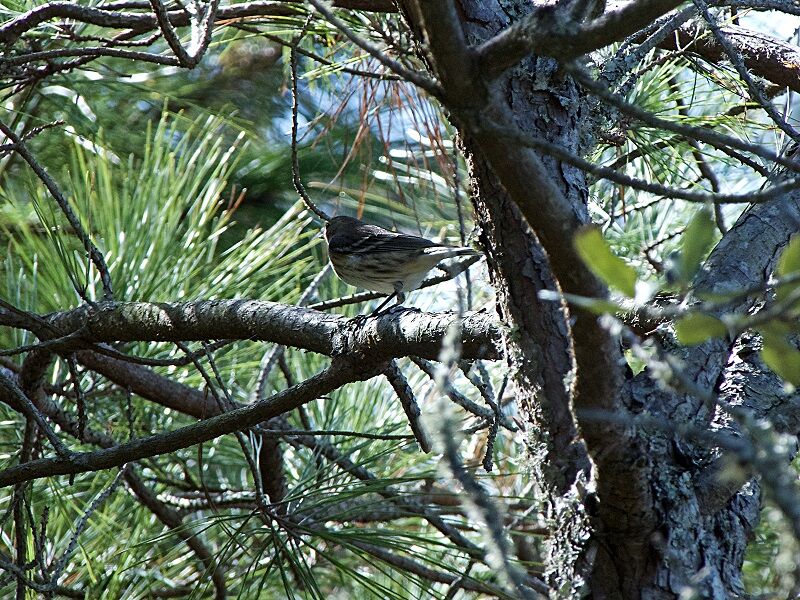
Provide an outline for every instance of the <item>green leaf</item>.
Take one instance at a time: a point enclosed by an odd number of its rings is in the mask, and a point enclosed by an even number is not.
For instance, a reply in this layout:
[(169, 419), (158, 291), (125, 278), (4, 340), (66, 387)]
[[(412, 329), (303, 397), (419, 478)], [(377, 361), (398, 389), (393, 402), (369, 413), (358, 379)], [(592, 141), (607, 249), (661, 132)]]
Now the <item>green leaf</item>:
[(778, 276), (785, 276), (800, 271), (800, 235), (794, 235), (787, 246), (782, 253), (777, 266), (776, 272)]
[(765, 364), (783, 379), (796, 386), (800, 386), (800, 352), (789, 343), (785, 337), (768, 332), (763, 332), (763, 347), (761, 353), (761, 357)]
[(727, 332), (727, 328), (723, 322), (716, 317), (702, 313), (691, 313), (679, 319), (675, 324), (675, 328), (678, 339), (681, 344), (688, 346), (698, 345), (712, 338), (723, 337)]
[(715, 224), (711, 210), (706, 207), (696, 213), (687, 227), (682, 237), (681, 244), (681, 277), (683, 282), (689, 283), (697, 272), (703, 259), (713, 243), (715, 235)]
[[(794, 235), (787, 246), (782, 253), (777, 265), (776, 272), (777, 277), (781, 278), (797, 274), (800, 270), (800, 235)], [(777, 289), (777, 297), (779, 301), (784, 299), (798, 288), (800, 282), (793, 282), (795, 283), (779, 285)]]
[[(593, 298), (570, 294), (563, 294), (564, 299), (572, 306), (576, 306), (587, 310), (597, 315), (626, 313), (628, 309), (610, 300)], [(542, 300), (560, 301), (562, 294), (555, 293), (551, 293), (550, 290), (544, 290), (538, 294)]]
[(794, 327), (790, 324), (786, 322), (778, 320), (771, 320), (758, 327), (759, 333), (764, 337), (771, 335), (778, 337), (785, 337), (796, 332), (796, 326)]
[(609, 286), (621, 292), (629, 297), (635, 297), (635, 287), (637, 280), (637, 274), (634, 268), (627, 264), (620, 258), (614, 255), (598, 228), (594, 227), (587, 227), (577, 233), (574, 240), (575, 247), (583, 261), (595, 275), (601, 279)]

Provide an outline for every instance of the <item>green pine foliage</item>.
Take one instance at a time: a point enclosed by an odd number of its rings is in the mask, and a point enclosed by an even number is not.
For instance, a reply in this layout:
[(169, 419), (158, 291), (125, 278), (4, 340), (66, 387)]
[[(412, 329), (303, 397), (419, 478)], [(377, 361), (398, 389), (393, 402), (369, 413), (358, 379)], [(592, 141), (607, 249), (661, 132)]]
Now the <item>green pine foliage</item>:
[[(375, 558), (365, 547), (381, 549), (436, 570), (461, 575), (469, 559), (419, 516), (388, 502), (381, 494), (390, 493), (413, 503), (439, 475), (435, 458), (420, 453), (409, 434), (403, 411), (383, 378), (349, 386), (307, 406), (306, 417), (314, 429), (382, 434), (390, 439), (366, 439), (344, 434), (319, 437), (350, 465), (347, 469), (306, 448), (283, 445), (292, 523), (262, 521), (253, 507), (255, 484), (236, 438), (231, 435), (199, 447), (145, 461), (134, 470), (169, 505), (183, 513), (185, 530), (197, 536), (229, 570), (227, 581), (233, 597), (286, 598), (399, 598), (442, 597), (447, 589)], [(118, 301), (167, 301), (222, 298), (251, 298), (294, 304), (325, 264), (317, 227), (299, 202), (291, 205), (271, 227), (251, 227), (234, 243), (224, 236), (237, 217), (237, 189), (230, 183), (241, 170), (241, 156), (247, 152), (245, 135), (231, 136), (230, 123), (210, 116), (189, 120), (166, 112), (144, 133), (141, 157), (120, 155), (100, 135), (91, 145), (72, 140), (59, 181), (81, 222), (106, 257)], [(204, 598), (214, 594), (209, 575), (180, 539), (119, 485), (91, 516), (66, 566), (65, 578), (94, 597), (149, 598), (155, 589), (190, 588), (189, 597)], [(0, 263), (3, 299), (40, 315), (101, 300), (102, 292), (98, 273), (44, 190), (32, 178), (8, 177), (2, 182), (4, 260)], [(88, 425), (121, 441), (179, 427), (192, 421), (81, 371), (79, 382), (87, 400)], [(59, 558), (70, 546), (76, 521), (117, 475), (111, 471), (77, 476), (72, 486), (55, 479), (31, 485), (27, 500), (37, 520), (48, 506), (48, 554)], [(423, 203), (420, 196), (432, 183), (446, 196), (440, 175), (397, 159), (391, 169), (404, 171), (406, 193), (419, 199), (412, 205), (388, 201), (377, 192), (367, 198), (371, 219), (458, 241), (451, 199)], [(232, 400), (251, 402), (266, 346), (255, 342), (236, 342), (214, 353), (214, 363)], [(275, 370), (267, 385), (268, 394), (323, 369), (325, 359), (289, 349), (286, 375)], [(14, 465), (21, 436), (17, 415), (5, 408), (1, 417), (9, 426), (0, 429), (1, 467)], [(232, 505), (195, 509), (181, 482), (200, 482), (211, 491), (226, 490)], [(171, 343), (137, 343), (117, 347), (122, 352), (152, 359), (177, 359), (183, 354)], [(177, 381), (201, 390), (209, 384), (190, 365), (153, 368)], [(514, 496), (521, 491), (512, 463), (504, 461), (501, 475), (491, 485)], [(433, 385), (411, 363), (402, 365), (423, 400)], [(361, 205), (344, 190), (327, 207), (354, 215)], [(333, 278), (326, 279), (316, 297), (330, 298), (352, 291)], [(0, 343), (5, 349), (36, 340), (2, 328)], [(457, 511), (447, 518), (479, 542), (479, 529)], [(68, 379), (68, 365), (58, 359), (50, 378), (53, 383)], [(507, 455), (511, 440), (501, 433), (495, 455)], [(491, 580), (491, 573), (474, 568), (472, 577)], [(433, 296), (420, 291), (420, 306), (433, 301)], [(352, 476), (352, 469), (366, 469), (369, 479)], [(8, 504), (13, 489), (5, 488), (0, 504)], [(480, 453), (480, 434), (468, 446)], [(291, 415), (290, 426), (303, 428), (297, 415)], [(255, 438), (249, 438), (248, 449), (258, 447)], [(4, 581), (4, 594), (14, 582)]]

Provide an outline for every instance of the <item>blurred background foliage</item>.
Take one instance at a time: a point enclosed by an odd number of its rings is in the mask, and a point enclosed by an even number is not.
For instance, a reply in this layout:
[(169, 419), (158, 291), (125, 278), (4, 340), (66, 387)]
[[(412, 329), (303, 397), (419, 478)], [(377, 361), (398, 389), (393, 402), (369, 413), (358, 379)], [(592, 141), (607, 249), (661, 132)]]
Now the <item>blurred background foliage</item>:
[[(243, 297), (295, 304), (326, 262), (317, 224), (302, 207), (292, 186), (286, 49), (270, 39), (242, 31), (222, 36), (197, 70), (190, 72), (106, 59), (4, 98), (17, 131), (57, 123), (28, 142), (38, 160), (54, 175), (84, 226), (105, 254), (119, 300), (157, 301)], [(285, 445), (284, 457), (293, 525), (267, 527), (252, 514), (254, 482), (234, 436), (143, 463), (140, 474), (230, 569), (228, 580), (232, 597), (401, 598), (444, 595), (447, 586), (436, 586), (375, 560), (358, 545), (369, 544), (450, 573), (463, 574), (469, 561), (426, 522), (408, 512), (386, 516), (385, 488), (407, 499), (438, 497), (439, 511), (478, 539), (475, 524), (461, 513), (453, 491), (442, 484), (436, 460), (420, 453), (408, 434), (406, 416), (388, 384), (382, 379), (349, 386), (289, 417), (290, 427), (387, 435), (388, 439), (364, 439), (351, 435), (323, 436), (322, 440), (372, 477), (361, 481), (308, 447)], [(373, 222), (455, 242), (461, 236), (454, 202), (452, 148), (437, 111), (398, 82), (358, 78), (303, 61), (300, 88), (300, 172), (313, 197), (329, 211), (362, 216)], [(0, 298), (39, 314), (75, 307), (103, 296), (98, 275), (46, 191), (18, 158), (7, 153), (0, 163)], [(213, 595), (210, 576), (181, 542), (130, 495), (117, 490), (92, 515), (61, 580), (99, 598), (149, 598), (166, 590), (201, 599)], [(78, 380), (89, 404), (90, 426), (121, 440), (187, 425), (193, 419), (153, 405), (83, 369)], [(80, 515), (115, 477), (106, 472), (76, 477), (73, 486), (35, 485), (29, 501), (34, 512), (48, 506), (48, 556), (60, 556), (68, 547)], [(214, 365), (234, 402), (252, 402), (266, 348), (259, 342), (231, 343), (214, 353)], [(485, 479), (500, 497), (522, 504), (523, 484), (509, 435), (501, 436), (494, 450), (503, 467)], [(289, 348), (283, 369), (272, 372), (265, 391), (272, 394), (321, 370), (324, 359)], [(14, 464), (21, 434), (16, 415), (3, 406), (0, 464)], [(116, 349), (148, 359), (177, 359), (183, 354), (173, 344), (122, 344)], [(197, 389), (208, 385), (192, 365), (154, 367), (156, 371)], [(433, 390), (429, 377), (409, 362), (400, 365), (422, 401)], [(189, 481), (237, 500), (212, 508), (186, 490)], [(341, 41), (321, 30), (307, 46), (339, 61)], [(329, 275), (310, 299), (332, 299), (355, 291)], [(456, 296), (452, 283), (444, 295), (420, 292), (416, 304), (422, 308), (453, 306)], [(0, 348), (35, 342), (32, 336), (2, 328)], [(467, 446), (473, 466), (481, 461), (486, 436), (479, 434)], [(49, 378), (54, 388), (69, 379), (68, 365), (59, 359)], [(490, 291), (473, 288), (475, 302), (485, 306)], [(12, 593), (14, 581), (0, 577), (0, 594)], [(2, 367), (19, 368), (19, 357), (0, 357)], [(349, 305), (336, 310), (353, 316), (366, 308)], [(3, 535), (3, 553), (12, 554), (13, 538)], [(475, 397), (463, 377), (453, 384)], [(475, 568), (475, 579), (489, 579), (492, 574)], [(11, 489), (5, 489), (0, 504), (9, 506)], [(460, 413), (465, 428), (475, 421)], [(269, 36), (286, 36), (276, 28)]]
[[(107, 58), (46, 79), (21, 91), (4, 89), (4, 115), (22, 132), (58, 122), (28, 142), (39, 161), (53, 174), (108, 261), (119, 300), (149, 301), (245, 297), (295, 304), (326, 262), (316, 224), (299, 203), (292, 185), (287, 41), (306, 21), (289, 18), (266, 27), (227, 28), (216, 38), (206, 59), (192, 72)], [(144, 462), (141, 474), (231, 569), (228, 579), (233, 598), (444, 598), (448, 586), (433, 585), (377, 560), (358, 545), (366, 543), (460, 576), (471, 562), (428, 524), (411, 514), (381, 517), (386, 504), (379, 493), (389, 487), (409, 499), (430, 503), (469, 537), (480, 541), (481, 527), (459, 509), (455, 494), (433, 457), (421, 454), (410, 439), (374, 440), (344, 435), (325, 437), (339, 453), (374, 475), (374, 479), (357, 479), (307, 447), (286, 445), (284, 459), (293, 514), (315, 516), (307, 530), (296, 524), (267, 527), (250, 510), (254, 485), (237, 441), (229, 435), (210, 444)], [(354, 75), (348, 69), (380, 73), (377, 65), (354, 52), (340, 35), (316, 21), (299, 48), (326, 57), (328, 65), (300, 56), (300, 173), (313, 198), (327, 210), (455, 243), (469, 242), (472, 234), (466, 172), (440, 110), (402, 82)], [(70, 308), (100, 297), (99, 279), (49, 197), (19, 158), (7, 153), (0, 160), (0, 298), (38, 314)], [(155, 590), (186, 590), (187, 597), (211, 597), (210, 579), (178, 539), (130, 496), (117, 490), (94, 514), (66, 571), (66, 580), (86, 587), (91, 597), (150, 598)], [(713, 82), (702, 79), (686, 55), (666, 61), (652, 54), (629, 86), (627, 99), (666, 118), (716, 126), (743, 137), (781, 140), (764, 124), (734, 112), (745, 93), (733, 72), (713, 70)], [(643, 280), (664, 283), (664, 264), (699, 207), (680, 201), (663, 201), (601, 180), (590, 188), (591, 209), (617, 254), (634, 266)], [(698, 150), (685, 140), (621, 121), (617, 129), (598, 139), (590, 158), (640, 178), (680, 187), (709, 189), (698, 168)], [(408, 427), (401, 407), (383, 378), (348, 386), (290, 416), (292, 427), (406, 435)], [(502, 431), (495, 449), (496, 471), (480, 478), (508, 513), (519, 556), (534, 557), (522, 566), (539, 571), (546, 528), (522, 476), (520, 437)], [(91, 424), (122, 440), (191, 423), (190, 418), (154, 406), (83, 370), (79, 382), (90, 402)], [(70, 543), (74, 523), (115, 474), (104, 472), (76, 477), (73, 486), (35, 485), (31, 506), (49, 506), (47, 554), (58, 557)], [(762, 522), (744, 573), (752, 593), (790, 589), (792, 577), (786, 558), (789, 538), (774, 510)], [(263, 343), (236, 342), (214, 353), (222, 381), (236, 402), (251, 402), (265, 350)], [(271, 373), (268, 391), (277, 391), (322, 369), (320, 357), (289, 349), (284, 369)], [(15, 413), (0, 405), (0, 467), (13, 464), (22, 433)], [(726, 193), (754, 189), (760, 185), (736, 163), (711, 153)], [(183, 483), (200, 481), (208, 491), (228, 490), (242, 505), (195, 509)], [(422, 309), (455, 307), (455, 284), (417, 293), (412, 302)], [(127, 344), (123, 351), (156, 360), (181, 356), (175, 345)], [(485, 273), (472, 269), (472, 307), (493, 310)], [(400, 365), (426, 408), (434, 386), (413, 364)], [(158, 371), (197, 389), (208, 385), (194, 367), (156, 367)], [(466, 464), (478, 474), (486, 439), (483, 431), (464, 440)], [(363, 35), (399, 30), (392, 17), (348, 22)], [(354, 292), (335, 278), (326, 277), (312, 299), (328, 299)], [(9, 348), (35, 341), (19, 332), (0, 328), (0, 347)], [(49, 382), (56, 387), (68, 378), (67, 365), (58, 361)], [(741, 208), (727, 207), (716, 216), (730, 227)], [(12, 554), (7, 513), (0, 547)], [(489, 372), (495, 390), (504, 376), (502, 364)], [(477, 393), (458, 377), (453, 383), (464, 395)], [(492, 576), (484, 566), (469, 571), (478, 580)], [(16, 357), (2, 357), (0, 366), (19, 367)], [(9, 504), (11, 490), (0, 490), (0, 507)], [(335, 310), (352, 316), (365, 307), (351, 306)], [(476, 423), (459, 411), (465, 430)], [(5, 578), (0, 593), (10, 593), (13, 583)], [(26, 7), (4, 5), (7, 12), (25, 11)]]

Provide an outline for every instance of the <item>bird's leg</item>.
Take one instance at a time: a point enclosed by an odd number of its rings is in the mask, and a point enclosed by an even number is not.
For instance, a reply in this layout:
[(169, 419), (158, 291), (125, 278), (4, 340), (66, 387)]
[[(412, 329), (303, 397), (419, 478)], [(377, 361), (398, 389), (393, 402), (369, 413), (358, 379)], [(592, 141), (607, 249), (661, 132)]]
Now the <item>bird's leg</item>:
[(377, 309), (372, 312), (370, 316), (376, 316), (380, 314), (382, 310), (386, 307), (393, 298), (398, 297), (398, 304), (400, 304), (404, 298), (402, 298), (402, 293), (398, 293), (396, 290), (395, 292), (388, 296), (380, 305)]
[(386, 298), (376, 310), (371, 313), (371, 316), (376, 316), (383, 313), (381, 312), (393, 298), (397, 298), (396, 304), (386, 311), (383, 312), (392, 312), (402, 305), (405, 300), (405, 294), (402, 290), (402, 282), (397, 282), (394, 286), (396, 291)]
[[(401, 305), (405, 298), (403, 292), (397, 290), (386, 297), (377, 309), (368, 314), (362, 315), (357, 315), (350, 320), (350, 323), (355, 326), (361, 325), (367, 319), (375, 316), (379, 316), (385, 312), (390, 312), (400, 305)], [(397, 304), (388, 310), (383, 310), (393, 298), (397, 298)]]

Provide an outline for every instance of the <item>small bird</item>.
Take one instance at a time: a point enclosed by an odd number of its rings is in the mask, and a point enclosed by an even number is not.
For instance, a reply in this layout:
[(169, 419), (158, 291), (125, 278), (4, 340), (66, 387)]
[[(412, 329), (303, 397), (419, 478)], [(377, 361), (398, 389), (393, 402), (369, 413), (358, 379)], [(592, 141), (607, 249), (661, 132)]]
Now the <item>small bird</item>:
[(377, 292), (391, 294), (375, 312), (379, 312), (394, 296), (399, 306), (405, 299), (405, 293), (419, 288), (428, 272), (438, 265), (442, 260), (459, 256), (475, 256), (480, 254), (471, 248), (446, 246), (418, 236), (391, 232), (378, 226), (367, 224), (355, 218), (344, 216), (333, 217), (326, 225), (324, 232), (331, 264), (338, 277), (350, 285)]

